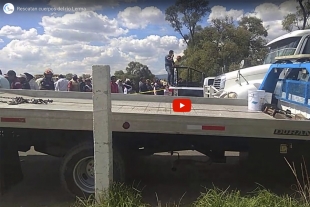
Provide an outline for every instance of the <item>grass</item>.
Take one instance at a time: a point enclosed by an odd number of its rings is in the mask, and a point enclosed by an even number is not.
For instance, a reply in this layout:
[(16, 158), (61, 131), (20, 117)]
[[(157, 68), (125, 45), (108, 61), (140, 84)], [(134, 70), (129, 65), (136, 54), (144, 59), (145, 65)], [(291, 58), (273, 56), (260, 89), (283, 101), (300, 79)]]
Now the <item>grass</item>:
[[(259, 189), (246, 195), (241, 195), (240, 191), (232, 190), (222, 190), (215, 188), (213, 189), (206, 189), (206, 192), (201, 193), (200, 197), (190, 206), (193, 207), (310, 207), (308, 203), (301, 199), (293, 198), (287, 195), (285, 196), (279, 196), (274, 194), (267, 190), (263, 189)], [(108, 193), (104, 193), (100, 200), (100, 205), (92, 198), (86, 199), (88, 200), (78, 199), (78, 200), (74, 207), (148, 207), (152, 206), (147, 204), (142, 201), (141, 192), (134, 188), (130, 187), (120, 184), (114, 184)], [(157, 206), (160, 207), (179, 207), (183, 205), (173, 203), (165, 204), (163, 205), (159, 202)]]
[[(287, 195), (279, 196), (265, 189), (258, 188), (258, 189), (243, 196), (240, 191), (227, 189), (223, 190), (217, 188), (209, 189), (202, 193), (193, 204), (188, 207), (310, 207), (310, 180), (304, 159), (300, 166), (300, 170), (297, 169), (294, 163), (290, 163), (286, 160), (287, 163), (296, 179), (295, 190), (298, 196), (294, 197)], [(99, 203), (93, 198), (86, 199), (78, 199), (74, 207), (150, 207), (151, 205), (144, 203), (141, 195), (141, 191), (133, 187), (129, 187), (122, 184), (114, 184), (110, 189), (102, 194)], [(158, 203), (157, 207), (181, 207), (181, 199), (179, 203), (180, 204), (172, 203), (162, 205), (156, 193)]]
[(125, 186), (127, 185), (121, 184), (116, 183), (112, 185), (108, 191), (103, 192), (99, 199), (99, 202), (95, 200), (95, 198), (94, 197), (90, 197), (86, 199), (84, 199), (78, 198), (77, 203), (73, 206), (76, 207), (145, 207), (150, 206), (142, 202), (142, 200), (141, 191), (133, 187)]

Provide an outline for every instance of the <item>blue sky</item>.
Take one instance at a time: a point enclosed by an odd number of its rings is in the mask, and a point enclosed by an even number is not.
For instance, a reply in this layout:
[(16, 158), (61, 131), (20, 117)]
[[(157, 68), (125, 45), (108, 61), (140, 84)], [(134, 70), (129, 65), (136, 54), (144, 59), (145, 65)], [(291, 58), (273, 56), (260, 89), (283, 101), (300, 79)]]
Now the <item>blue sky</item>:
[[(7, 15), (2, 12), (0, 25), (1, 27), (5, 25), (20, 26), (25, 29), (29, 29), (37, 26), (38, 31), (42, 34), (43, 30), (39, 23), (41, 20), (43, 15), (50, 15), (52, 12), (25, 12), (17, 11), (11, 15)], [(142, 8), (151, 6), (155, 6), (163, 11), (168, 7), (174, 3), (174, 1), (169, 1), (157, 3), (153, 3), (156, 1), (150, 1), (142, 0), (137, 2), (127, 3), (121, 2), (119, 6), (113, 7), (104, 8), (96, 12), (101, 14), (106, 15), (111, 18), (116, 18), (119, 11), (121, 11), (129, 7), (138, 6)], [(212, 7), (218, 5), (225, 6), (228, 10), (232, 9), (241, 10), (241, 9), (246, 12), (250, 12), (257, 6), (262, 3), (254, 1), (250, 3), (246, 3), (242, 2), (232, 3), (228, 1), (210, 1), (209, 5)], [(138, 38), (143, 38), (151, 34), (154, 34), (155, 30), (159, 35), (160, 33), (158, 31), (159, 27), (153, 25), (149, 25), (146, 29), (142, 30), (136, 29), (130, 31), (127, 35), (137, 35)], [(40, 1), (35, 0), (31, 1), (21, 1), (15, 0), (16, 1), (10, 1), (15, 7), (51, 7), (47, 3)], [(170, 28), (167, 29), (169, 30), (164, 33), (170, 35), (179, 35)], [(60, 16), (66, 14), (65, 12), (57, 12), (57, 16)], [(206, 26), (209, 24), (205, 21), (201, 21), (201, 25)], [(26, 4), (25, 2), (30, 2)]]
[[(138, 61), (149, 66), (155, 74), (164, 73), (162, 59), (168, 50), (173, 49), (180, 55), (186, 47), (178, 34), (172, 30), (168, 23), (164, 21), (164, 12), (166, 8), (174, 3), (174, 1), (158, 1), (142, 0), (130, 3), (118, 2), (114, 0), (107, 0), (119, 4), (111, 6), (104, 5), (102, 9), (90, 11), (73, 13), (57, 12), (24, 12), (16, 11), (16, 7), (48, 7), (52, 8), (57, 6), (84, 7), (98, 6), (95, 0), (84, 2), (80, 0), (70, 0), (70, 4), (63, 0), (51, 0), (49, 4), (41, 0), (25, 1), (15, 0), (10, 2), (15, 6), (15, 12), (9, 15), (1, 11), (0, 16), (0, 69), (7, 70), (12, 69), (21, 72), (27, 71), (33, 73), (39, 73), (46, 67), (50, 67), (57, 73), (73, 72), (78, 74), (90, 72), (91, 65), (100, 63), (110, 64), (113, 70), (125, 69), (129, 61)], [(271, 1), (210, 1), (211, 14), (205, 17), (201, 23), (204, 26), (208, 25), (208, 18), (220, 18), (228, 14), (236, 19), (242, 15), (252, 14), (263, 19), (265, 25), (273, 26), (269, 35), (271, 39), (284, 33), (281, 29), (280, 20), (287, 12), (294, 10), (296, 1), (272, 1), (272, 4), (263, 4)], [(135, 7), (141, 7), (134, 13), (130, 13)], [(266, 6), (274, 8), (268, 10)], [(147, 11), (153, 11), (149, 15)]]

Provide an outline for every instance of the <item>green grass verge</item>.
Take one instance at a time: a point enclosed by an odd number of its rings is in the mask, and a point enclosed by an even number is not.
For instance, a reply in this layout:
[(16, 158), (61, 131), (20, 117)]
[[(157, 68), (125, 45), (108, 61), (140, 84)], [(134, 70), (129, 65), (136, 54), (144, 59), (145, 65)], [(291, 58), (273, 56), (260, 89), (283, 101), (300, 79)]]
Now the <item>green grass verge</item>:
[(222, 191), (218, 189), (211, 189), (202, 194), (194, 203), (192, 206), (195, 207), (308, 207), (308, 205), (300, 200), (295, 199), (287, 195), (285, 196), (279, 196), (272, 193), (267, 190), (257, 190), (257, 191), (244, 196), (241, 195), (240, 191)]
[(99, 202), (95, 202), (97, 201), (92, 197), (85, 199), (78, 198), (78, 199), (74, 207), (145, 207), (150, 206), (142, 202), (142, 200), (141, 191), (132, 187), (129, 187), (123, 184), (113, 184), (109, 190), (102, 193), (101, 197), (99, 198)]
[[(240, 191), (232, 191), (227, 190), (223, 191), (224, 190), (214, 189), (207, 189), (206, 192), (202, 193), (198, 199), (190, 206), (195, 207), (310, 207), (307, 203), (289, 196), (279, 196), (274, 194), (269, 191), (264, 189), (253, 192), (246, 195), (241, 195)], [(145, 207), (150, 206), (142, 201), (142, 197), (140, 191), (134, 188), (126, 186), (122, 184), (114, 184), (109, 191), (103, 193), (99, 204), (92, 198), (85, 200), (79, 198), (77, 202), (74, 207)], [(183, 205), (171, 205), (168, 204), (160, 206), (165, 207), (177, 207)]]

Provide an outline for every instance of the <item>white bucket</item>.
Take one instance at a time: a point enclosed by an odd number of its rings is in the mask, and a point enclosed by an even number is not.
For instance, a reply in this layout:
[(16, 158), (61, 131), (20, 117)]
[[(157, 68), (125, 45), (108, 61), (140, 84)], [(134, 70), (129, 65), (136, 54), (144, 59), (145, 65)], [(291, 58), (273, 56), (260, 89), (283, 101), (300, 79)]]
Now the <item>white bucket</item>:
[(263, 90), (249, 90), (248, 93), (248, 110), (251, 111), (261, 111), (264, 102), (265, 96), (265, 91)]

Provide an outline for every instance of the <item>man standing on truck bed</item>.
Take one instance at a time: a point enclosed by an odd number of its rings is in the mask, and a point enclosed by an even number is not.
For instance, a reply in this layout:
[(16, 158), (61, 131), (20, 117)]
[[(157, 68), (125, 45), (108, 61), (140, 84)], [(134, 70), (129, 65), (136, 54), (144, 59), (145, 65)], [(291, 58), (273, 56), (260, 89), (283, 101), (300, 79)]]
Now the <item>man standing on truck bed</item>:
[(173, 57), (174, 59), (174, 51), (172, 50), (170, 50), (168, 55), (165, 56), (165, 68), (167, 72), (168, 76), (168, 83), (169, 85), (173, 85), (174, 83), (174, 69), (173, 71), (174, 62)]

